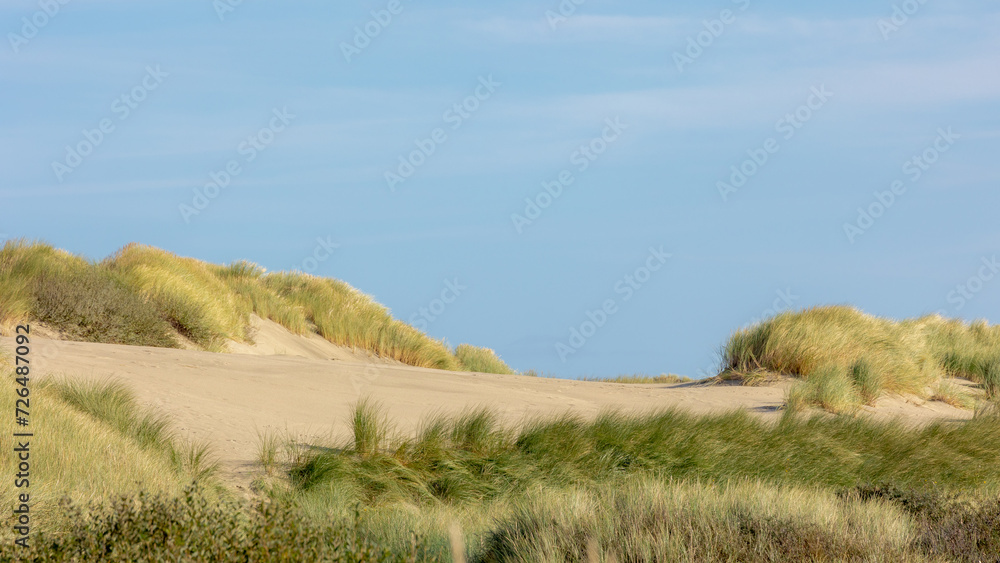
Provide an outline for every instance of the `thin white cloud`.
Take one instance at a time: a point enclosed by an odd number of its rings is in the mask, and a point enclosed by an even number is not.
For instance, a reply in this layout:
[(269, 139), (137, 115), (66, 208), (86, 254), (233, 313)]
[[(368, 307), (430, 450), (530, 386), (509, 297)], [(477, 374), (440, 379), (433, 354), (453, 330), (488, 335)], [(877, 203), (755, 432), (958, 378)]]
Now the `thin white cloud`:
[(597, 41), (620, 40), (646, 40), (661, 43), (686, 25), (688, 19), (653, 16), (603, 15), (575, 14), (552, 26), (542, 12), (536, 19), (520, 19), (500, 17), (493, 17), (480, 20), (466, 20), (459, 25), (467, 30), (479, 34), (484, 34), (497, 40), (510, 43), (531, 43)]

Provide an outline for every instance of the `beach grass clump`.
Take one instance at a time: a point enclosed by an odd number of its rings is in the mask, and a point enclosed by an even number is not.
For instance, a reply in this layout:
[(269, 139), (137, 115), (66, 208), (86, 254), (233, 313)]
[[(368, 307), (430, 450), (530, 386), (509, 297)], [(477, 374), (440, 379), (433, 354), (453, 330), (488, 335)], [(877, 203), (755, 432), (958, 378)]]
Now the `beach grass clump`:
[(868, 315), (850, 307), (818, 307), (798, 312), (785, 312), (753, 326), (737, 331), (723, 348), (723, 370), (740, 374), (764, 371), (805, 378), (823, 368), (836, 365), (847, 371), (860, 361), (865, 362), (865, 371), (878, 373), (885, 390), (893, 392), (917, 392), (925, 385), (928, 374), (925, 365), (926, 347), (921, 337), (890, 320)]
[(386, 440), (388, 429), (388, 421), (383, 410), (372, 400), (366, 398), (358, 401), (353, 407), (350, 422), (351, 433), (353, 437), (353, 449), (359, 456), (369, 457), (378, 453)]
[(742, 477), (789, 485), (843, 487), (877, 481), (958, 488), (1000, 483), (1000, 418), (986, 416), (958, 425), (934, 423), (922, 428), (908, 428), (901, 422), (878, 422), (863, 418), (827, 417), (791, 417), (774, 426), (741, 411), (720, 415), (695, 416), (676, 409), (636, 416), (609, 411), (589, 422), (571, 415), (528, 422), (516, 427), (501, 427), (495, 414), (481, 412), (431, 419), (415, 437), (386, 440), (385, 419), (370, 402), (358, 405), (355, 416), (365, 419), (363, 438), (344, 445), (334, 445), (309, 453), (289, 473), (300, 492), (320, 490), (332, 483), (353, 488), (365, 502), (457, 503), (486, 501), (535, 487), (595, 485), (626, 475), (656, 475), (664, 478), (714, 480)]
[(393, 318), (387, 309), (366, 295), (342, 281), (294, 272), (270, 274), (262, 280), (265, 286), (290, 303), (301, 308), (307, 320), (314, 325), (319, 334), (334, 344), (367, 350), (379, 356), (394, 359), (413, 366), (453, 370), (460, 369), (459, 362), (444, 343), (430, 338), (415, 328)]
[(487, 348), (474, 346), (467, 344), (460, 344), (455, 349), (454, 354), (457, 359), (464, 370), (473, 372), (512, 375), (517, 373), (505, 363), (494, 350)]
[(861, 358), (854, 362), (850, 368), (850, 377), (862, 402), (867, 405), (874, 406), (877, 400), (884, 390), (885, 384), (883, 372), (873, 369), (867, 359)]
[(214, 266), (215, 272), (228, 286), (243, 308), (251, 311), (262, 318), (273, 320), (295, 334), (302, 335), (311, 331), (310, 324), (302, 307), (294, 304), (279, 295), (265, 284), (264, 280), (267, 274), (262, 266), (241, 259), (226, 266)]
[(859, 395), (859, 388), (847, 373), (838, 366), (832, 365), (820, 369), (806, 379), (795, 382), (789, 390), (787, 403), (793, 404), (791, 410), (800, 410), (806, 406), (816, 406), (834, 414), (849, 413), (856, 409), (861, 399)]
[(994, 357), (983, 363), (981, 367), (981, 382), (987, 397), (991, 400), (995, 400), (1000, 398), (1000, 357)]
[(974, 398), (965, 390), (951, 380), (947, 379), (942, 379), (934, 388), (929, 400), (942, 402), (958, 408), (969, 410), (975, 408), (976, 404)]
[(978, 383), (990, 394), (994, 384), (990, 382), (1000, 365), (1000, 327), (989, 325), (983, 321), (968, 323), (932, 315), (910, 320), (898, 321), (868, 315), (850, 307), (832, 306), (785, 312), (734, 333), (723, 347), (723, 378), (754, 380), (765, 374), (775, 374), (809, 380), (817, 377), (821, 380), (801, 387), (791, 395), (795, 400), (814, 395), (822, 389), (845, 396), (852, 394), (843, 388), (843, 378), (831, 376), (831, 369), (848, 374), (858, 403), (873, 405), (883, 393), (910, 394), (929, 398), (945, 377), (963, 377)]
[(155, 304), (165, 319), (182, 335), (206, 350), (221, 351), (228, 340), (248, 341), (249, 316), (251, 309), (235, 297), (224, 281), (219, 278), (206, 263), (190, 258), (185, 258), (148, 246), (133, 243), (124, 247), (100, 263)]

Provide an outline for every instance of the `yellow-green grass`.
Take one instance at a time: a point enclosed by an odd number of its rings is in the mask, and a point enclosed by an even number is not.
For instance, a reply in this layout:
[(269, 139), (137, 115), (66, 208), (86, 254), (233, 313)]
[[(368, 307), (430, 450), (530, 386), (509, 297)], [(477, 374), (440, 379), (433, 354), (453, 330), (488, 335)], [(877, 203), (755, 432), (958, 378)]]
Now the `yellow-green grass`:
[[(146, 492), (178, 494), (187, 483), (198, 478), (215, 488), (215, 482), (210, 478), (213, 467), (203, 446), (183, 445), (174, 438), (163, 419), (138, 407), (133, 398), (122, 386), (113, 383), (95, 384), (30, 378), (29, 383), (30, 392), (29, 427), (18, 429), (34, 433), (32, 438), (12, 438), (16, 442), (28, 440), (30, 450), (28, 487), (20, 489), (10, 486), (0, 488), (0, 503), (6, 509), (12, 506), (18, 494), (27, 492), (30, 496), (31, 515), (36, 529), (50, 529), (61, 524), (58, 500), (65, 497), (83, 503), (105, 499), (120, 494)], [(12, 477), (18, 472), (18, 461), (11, 453), (15, 446), (9, 433), (5, 433), (0, 444), (6, 453), (0, 457), (0, 473)], [(13, 392), (0, 393), (0, 410), (13, 416), (16, 396)], [(2, 516), (4, 542), (10, 532), (11, 511)], [(4, 368), (11, 382), (15, 377), (9, 368)]]
[(666, 482), (650, 478), (624, 479), (618, 486), (590, 490), (546, 491), (530, 496), (493, 525), (482, 540), (482, 547), (473, 553), (472, 562), (504, 560), (503, 554), (517, 553), (516, 560), (542, 563), (591, 560), (616, 561), (806, 561), (827, 556), (834, 560), (927, 561), (912, 548), (916, 527), (912, 519), (896, 506), (872, 503), (844, 503), (833, 493), (808, 488), (769, 486), (758, 482), (736, 481), (715, 486), (697, 482)]
[(12, 240), (6, 242), (0, 251), (0, 328), (7, 332), (15, 325), (30, 319), (35, 309), (34, 289), (33, 285), (40, 276), (54, 276), (86, 268), (88, 262), (64, 251), (58, 250), (44, 243), (21, 240)]
[(734, 333), (723, 348), (723, 370), (719, 377), (752, 380), (764, 374), (781, 374), (816, 381), (799, 385), (792, 398), (814, 404), (835, 405), (832, 410), (844, 410), (844, 402), (874, 404), (882, 392), (908, 393), (926, 397), (932, 396), (944, 377), (964, 377), (983, 385), (989, 395), (993, 389), (1000, 389), (1000, 327), (989, 325), (982, 321), (968, 323), (932, 315), (910, 320), (898, 321), (869, 315), (850, 307), (831, 306), (784, 313)]
[(584, 381), (613, 383), (632, 384), (680, 384), (693, 382), (694, 380), (688, 377), (674, 374), (663, 374), (655, 376), (640, 374), (635, 374), (631, 375), (621, 375), (613, 377), (586, 377), (581, 379)]
[(461, 369), (459, 362), (444, 343), (429, 337), (415, 328), (393, 318), (387, 309), (366, 295), (342, 281), (295, 272), (271, 274), (262, 278), (263, 286), (293, 305), (301, 308), (307, 320), (315, 326), (315, 331), (331, 342), (339, 345), (358, 348), (414, 366), (453, 370)]
[[(250, 319), (253, 314), (277, 322), (295, 334), (315, 332), (335, 344), (358, 349), (418, 367), (513, 373), (501, 360), (473, 347), (462, 347), (454, 353), (445, 344), (392, 317), (388, 309), (343, 281), (295, 272), (268, 273), (256, 264), (241, 260), (222, 267), (148, 246), (131, 243), (101, 262), (92, 262), (35, 241), (8, 241), (0, 250), (0, 329), (7, 334), (17, 322), (38, 321), (61, 332), (67, 338), (77, 340), (170, 347), (186, 344), (210, 351), (223, 351), (230, 340), (249, 342), (253, 338)], [(466, 355), (469, 365), (464, 365), (455, 353)]]
[(587, 548), (622, 561), (814, 561), (836, 554), (858, 561), (951, 561), (1000, 556), (1000, 464), (1000, 418), (991, 413), (964, 424), (939, 423), (925, 428), (845, 417), (786, 417), (774, 425), (742, 413), (701, 417), (674, 411), (641, 415), (607, 413), (591, 423), (569, 416), (530, 422), (521, 427), (503, 427), (488, 409), (426, 420), (414, 438), (392, 436), (384, 413), (370, 401), (357, 405), (353, 443), (322, 446), (291, 464), (289, 485), (272, 484), (270, 493), (277, 502), (296, 502), (313, 521), (337, 520), (361, 506), (361, 524), (369, 537), (399, 553), (408, 547), (414, 530), (426, 541), (427, 554), (448, 557), (452, 525), (461, 523), (467, 557), (472, 561), (584, 561)]
[(508, 365), (504, 363), (494, 350), (488, 348), (478, 347), (467, 344), (461, 344), (455, 348), (455, 355), (464, 370), (475, 372), (514, 375), (515, 373)]
[(246, 301), (239, 301), (230, 288), (208, 264), (194, 259), (180, 257), (156, 248), (135, 244), (129, 244), (100, 263), (122, 277), (128, 285), (154, 302), (163, 315), (181, 334), (208, 350), (220, 351), (228, 340), (246, 340), (251, 310)]
[(676, 409), (636, 416), (608, 412), (589, 422), (570, 415), (527, 423), (520, 427), (502, 427), (496, 414), (488, 410), (471, 411), (458, 417), (428, 419), (414, 437), (393, 437), (384, 414), (374, 405), (365, 401), (357, 406), (352, 444), (328, 444), (294, 463), (289, 475), (300, 493), (324, 495), (329, 486), (351, 491), (359, 502), (374, 504), (401, 502), (419, 505), (476, 503), (512, 495), (536, 486), (559, 487), (607, 483), (624, 475), (652, 475), (682, 479), (718, 480), (748, 478), (780, 484), (836, 488), (883, 481), (918, 487), (936, 486), (956, 490), (985, 486), (1000, 487), (1000, 417), (986, 414), (960, 425), (941, 421), (921, 428), (908, 428), (904, 422), (876, 422), (865, 418), (784, 416), (778, 424), (768, 424), (741, 410), (725, 415), (697, 416)]

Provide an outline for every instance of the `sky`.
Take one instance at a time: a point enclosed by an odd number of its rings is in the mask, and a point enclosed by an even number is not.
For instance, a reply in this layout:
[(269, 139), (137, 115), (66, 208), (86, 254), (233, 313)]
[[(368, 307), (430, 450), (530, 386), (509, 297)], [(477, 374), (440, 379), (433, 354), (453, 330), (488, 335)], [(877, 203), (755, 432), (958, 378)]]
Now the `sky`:
[(849, 1), (835, 3), (747, 0), (665, 2), (580, 0), (486, 3), (392, 0), (341, 3), (246, 0), (3, 0), (0, 4), (0, 164), (0, 237), (38, 239), (98, 261), (133, 240), (218, 264), (247, 259), (272, 270), (297, 270), (347, 281), (435, 338), (493, 348), (514, 368), (563, 377), (674, 373), (697, 377), (715, 374), (719, 349), (733, 331), (779, 311), (846, 303), (880, 316), (902, 318), (934, 313), (1000, 322), (1000, 229), (997, 157), (1000, 145), (1000, 4), (965, 0)]

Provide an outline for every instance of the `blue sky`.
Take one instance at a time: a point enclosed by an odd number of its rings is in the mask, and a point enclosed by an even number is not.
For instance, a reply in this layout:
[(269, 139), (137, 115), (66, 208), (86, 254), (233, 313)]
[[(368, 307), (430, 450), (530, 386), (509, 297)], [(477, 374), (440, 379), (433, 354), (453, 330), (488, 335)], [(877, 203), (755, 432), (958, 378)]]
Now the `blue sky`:
[(671, 372), (695, 376), (712, 370), (715, 352), (733, 330), (777, 309), (851, 303), (874, 314), (901, 318), (939, 311), (952, 316), (1000, 321), (1000, 279), (994, 259), (1000, 249), (997, 155), (1000, 151), (1000, 8), (991, 3), (942, 0), (816, 4), (755, 0), (703, 2), (507, 2), (490, 8), (453, 2), (365, 1), (346, 7), (324, 2), (68, 0), (10, 0), (0, 6), (1, 161), (0, 235), (41, 239), (96, 260), (133, 240), (220, 264), (246, 258), (273, 270), (299, 269), (345, 280), (436, 337), (495, 348), (512, 366), (568, 377)]

